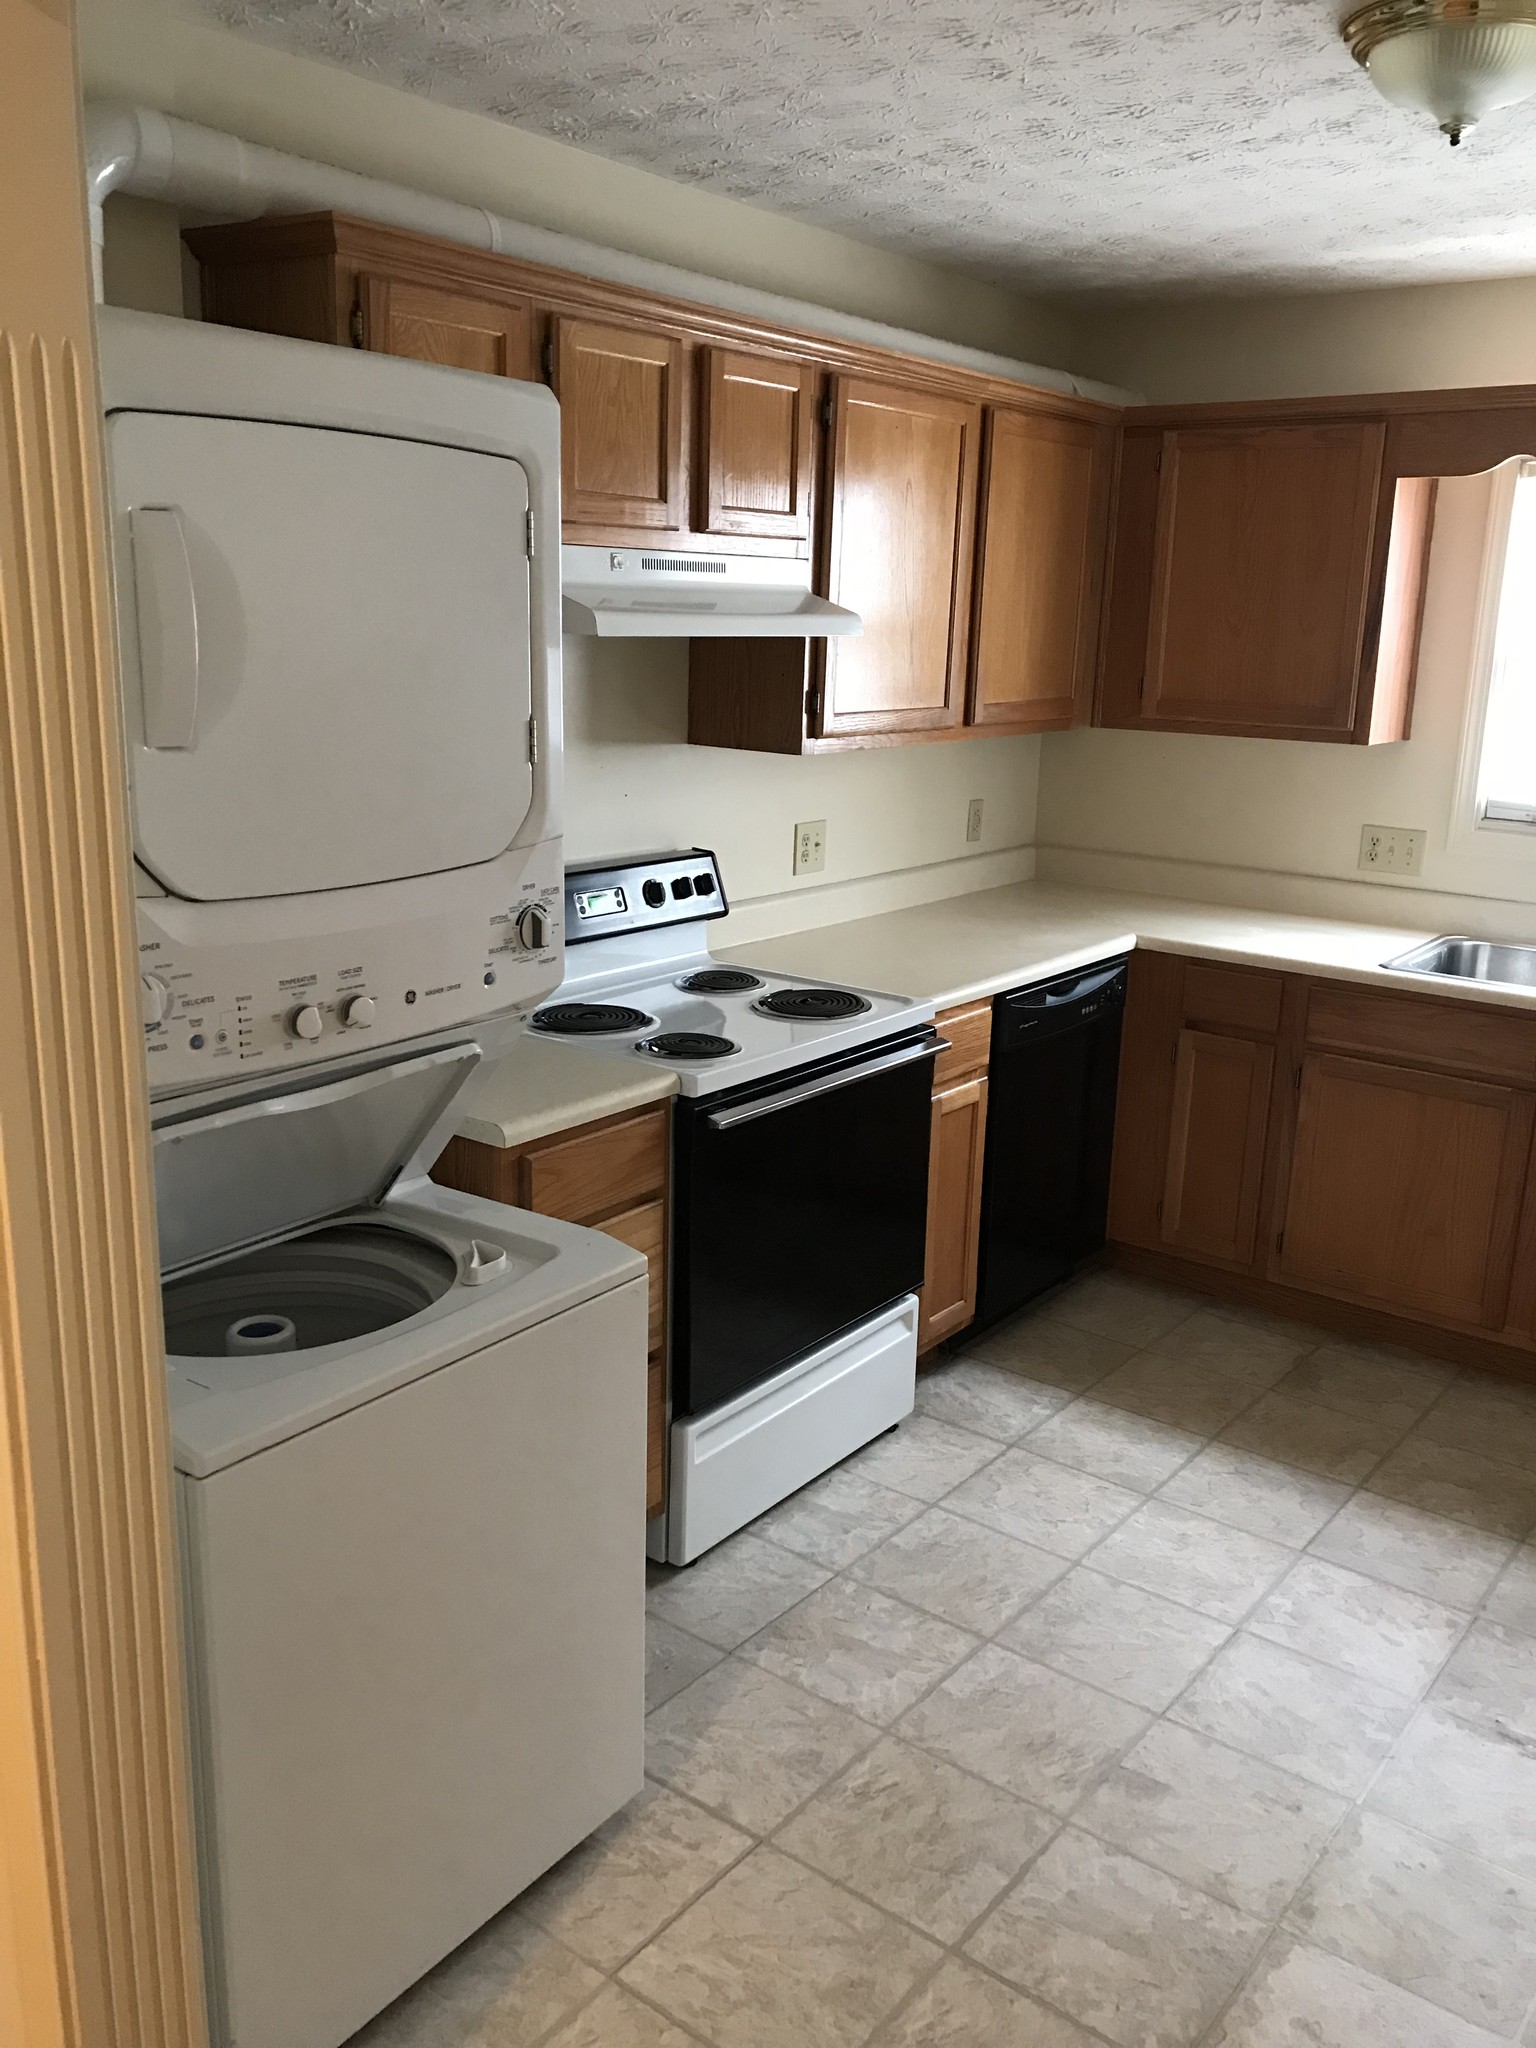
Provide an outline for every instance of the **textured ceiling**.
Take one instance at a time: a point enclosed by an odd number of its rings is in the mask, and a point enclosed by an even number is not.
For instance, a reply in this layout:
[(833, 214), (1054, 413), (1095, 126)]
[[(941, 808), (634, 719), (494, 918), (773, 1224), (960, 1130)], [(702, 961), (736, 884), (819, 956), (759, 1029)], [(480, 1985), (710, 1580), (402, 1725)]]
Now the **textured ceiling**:
[(1335, 0), (729, 0), (187, 0), (196, 13), (274, 44), (739, 199), (1024, 289), (1155, 292), (1381, 283), (1536, 271), (1536, 101), (1494, 117), (1454, 153), (1426, 119), (1383, 104), (1337, 38)]

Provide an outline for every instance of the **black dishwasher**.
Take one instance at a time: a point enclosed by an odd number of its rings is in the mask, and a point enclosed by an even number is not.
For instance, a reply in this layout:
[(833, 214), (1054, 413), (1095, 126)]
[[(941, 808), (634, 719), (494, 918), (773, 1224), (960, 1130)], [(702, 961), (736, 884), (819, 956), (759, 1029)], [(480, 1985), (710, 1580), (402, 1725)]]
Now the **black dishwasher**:
[(1127, 963), (1124, 956), (997, 997), (993, 1005), (976, 1323), (992, 1323), (1070, 1275), (1080, 1261), (1104, 1243)]

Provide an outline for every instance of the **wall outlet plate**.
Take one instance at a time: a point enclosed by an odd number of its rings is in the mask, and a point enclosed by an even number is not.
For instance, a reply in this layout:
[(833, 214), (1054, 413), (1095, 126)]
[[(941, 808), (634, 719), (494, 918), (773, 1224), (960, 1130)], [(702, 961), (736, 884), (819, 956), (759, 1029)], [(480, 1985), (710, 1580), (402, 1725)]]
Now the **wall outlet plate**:
[(822, 872), (825, 866), (826, 820), (797, 822), (794, 831), (793, 871), (796, 876)]
[(1380, 826), (1368, 824), (1362, 828), (1358, 865), (1360, 870), (1370, 873), (1421, 875), (1426, 832), (1422, 829)]
[(978, 843), (982, 840), (984, 800), (980, 797), (974, 797), (969, 801), (967, 817), (966, 839), (968, 843)]

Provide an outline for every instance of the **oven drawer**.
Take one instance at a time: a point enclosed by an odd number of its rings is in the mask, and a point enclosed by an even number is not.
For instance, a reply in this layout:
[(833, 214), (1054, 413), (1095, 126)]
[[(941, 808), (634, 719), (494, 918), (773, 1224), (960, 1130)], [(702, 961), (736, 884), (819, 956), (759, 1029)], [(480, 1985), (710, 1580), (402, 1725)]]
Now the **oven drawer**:
[(918, 1040), (882, 1046), (739, 1093), (678, 1102), (674, 1118), (673, 1417), (698, 1414), (734, 1397), (920, 1286), (924, 1263), (931, 1084), (937, 1037), (927, 1032)]

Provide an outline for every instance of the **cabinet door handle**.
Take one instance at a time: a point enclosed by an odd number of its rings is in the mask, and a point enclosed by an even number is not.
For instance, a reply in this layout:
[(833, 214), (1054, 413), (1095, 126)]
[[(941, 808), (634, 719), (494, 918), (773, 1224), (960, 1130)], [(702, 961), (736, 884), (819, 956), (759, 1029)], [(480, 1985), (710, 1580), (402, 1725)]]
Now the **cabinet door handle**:
[(145, 746), (155, 749), (184, 750), (193, 747), (197, 717), (200, 679), (199, 630), (195, 590), (181, 511), (176, 506), (145, 506), (132, 509), (130, 519)]

